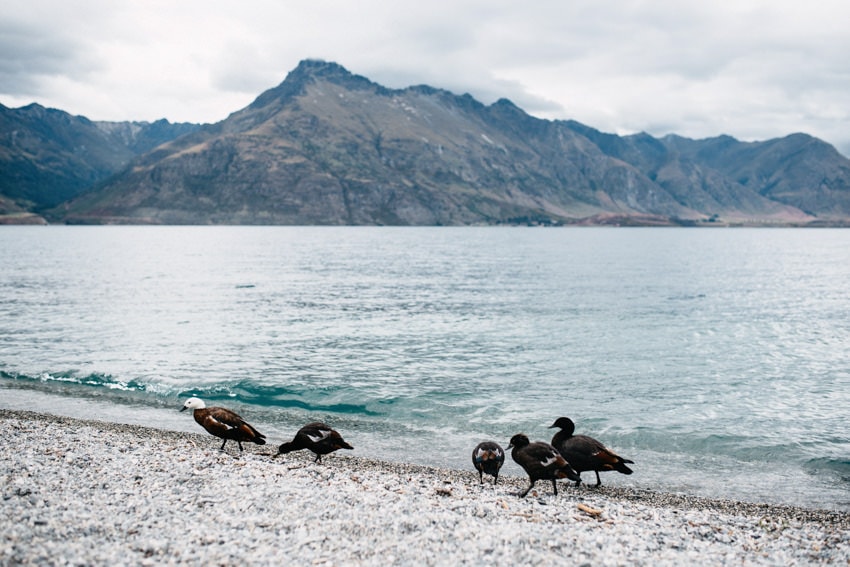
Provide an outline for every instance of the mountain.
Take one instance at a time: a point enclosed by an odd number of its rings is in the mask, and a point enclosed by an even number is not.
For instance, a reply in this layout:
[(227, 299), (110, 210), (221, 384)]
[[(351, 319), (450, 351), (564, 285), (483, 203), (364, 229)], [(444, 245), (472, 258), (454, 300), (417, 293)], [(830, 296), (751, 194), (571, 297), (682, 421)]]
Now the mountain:
[(331, 62), (305, 60), (289, 73), (280, 85), (261, 94), (253, 103), (218, 123), (202, 126), (135, 157), (126, 168), (50, 211), (50, 220), (73, 223), (412, 225), (523, 224), (701, 224), (850, 225), (850, 162), (826, 143), (801, 133), (763, 142), (740, 142), (726, 136), (699, 141), (671, 135), (660, 139), (644, 134), (623, 137), (601, 132), (573, 121), (553, 121), (533, 118), (505, 98), (487, 106), (470, 97), (427, 86), (388, 89)]
[(684, 160), (714, 169), (725, 177), (753, 190), (763, 197), (795, 207), (814, 217), (825, 219), (846, 219), (850, 210), (850, 162), (838, 153), (834, 147), (809, 135), (797, 133), (782, 138), (759, 143), (745, 143), (726, 136), (696, 142), (675, 136), (665, 138), (666, 145)]
[(22, 215), (54, 206), (75, 196), (124, 168), (134, 157), (178, 136), (198, 129), (198, 124), (172, 124), (164, 120), (153, 122), (96, 122), (58, 110), (45, 108), (36, 103), (12, 110), (0, 104), (0, 216)]

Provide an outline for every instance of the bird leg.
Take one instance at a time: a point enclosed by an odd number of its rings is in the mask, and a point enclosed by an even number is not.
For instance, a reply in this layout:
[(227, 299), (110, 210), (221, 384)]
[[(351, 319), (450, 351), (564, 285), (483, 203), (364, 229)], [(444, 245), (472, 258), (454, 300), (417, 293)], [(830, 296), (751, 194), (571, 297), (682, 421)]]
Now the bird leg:
[(524, 498), (533, 487), (536, 481), (531, 480), (529, 487), (523, 492), (519, 495), (520, 498)]
[(225, 439), (220, 448), (220, 451), (224, 451), (224, 448), (227, 441), (227, 439)]
[(238, 446), (241, 453), (243, 450), (243, 448), (241, 444), (241, 441), (237, 441)]
[(554, 479), (552, 479), (553, 489), (554, 495), (557, 496), (557, 487), (556, 480)]
[(321, 463), (321, 459), (322, 455), (320, 454), (316, 454), (316, 458), (314, 459), (314, 463)]
[(601, 486), (601, 480), (599, 474), (599, 470), (595, 471), (597, 480), (597, 482), (595, 486), (597, 488)]

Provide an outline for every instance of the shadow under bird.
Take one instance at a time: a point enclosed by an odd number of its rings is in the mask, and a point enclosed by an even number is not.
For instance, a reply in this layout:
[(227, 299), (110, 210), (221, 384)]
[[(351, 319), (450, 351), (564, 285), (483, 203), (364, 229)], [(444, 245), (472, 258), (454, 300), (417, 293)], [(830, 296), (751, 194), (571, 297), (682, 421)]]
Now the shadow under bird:
[(522, 499), (533, 488), (537, 480), (551, 480), (554, 494), (557, 495), (557, 489), (556, 480), (565, 478), (576, 481), (580, 478), (567, 461), (552, 445), (544, 442), (530, 442), (525, 434), (520, 433), (513, 436), (507, 448), (512, 450), (511, 455), (514, 461), (522, 467), (528, 475), (530, 480), (530, 485), (524, 492), (519, 495)]
[(485, 473), (494, 477), (494, 485), (497, 484), (499, 471), (503, 464), (505, 459), (505, 454), (503, 449), (498, 443), (491, 441), (485, 441), (477, 445), (472, 453), (472, 461), (475, 468), (479, 473), (481, 483), (483, 484), (483, 476)]
[(633, 464), (633, 461), (621, 457), (609, 449), (596, 439), (583, 435), (574, 435), (575, 425), (569, 417), (560, 417), (549, 428), (561, 428), (552, 438), (552, 444), (571, 465), (580, 476), (575, 485), (579, 486), (581, 482), (580, 477), (581, 472), (594, 471), (597, 479), (596, 487), (602, 486), (599, 471), (609, 471), (614, 470), (630, 476), (633, 472), (626, 464)]
[(304, 449), (312, 451), (316, 456), (314, 462), (321, 462), (322, 456), (340, 449), (353, 450), (352, 446), (347, 443), (338, 432), (322, 422), (313, 422), (304, 426), (297, 432), (292, 441), (284, 443), (279, 446), (278, 455)]
[(259, 432), (233, 411), (220, 407), (207, 407), (203, 401), (195, 396), (186, 400), (180, 412), (192, 408), (195, 421), (199, 424), (209, 433), (224, 440), (219, 450), (223, 450), (228, 440), (236, 441), (241, 452), (243, 449), (241, 442), (252, 442), (259, 445), (265, 445), (265, 436)]

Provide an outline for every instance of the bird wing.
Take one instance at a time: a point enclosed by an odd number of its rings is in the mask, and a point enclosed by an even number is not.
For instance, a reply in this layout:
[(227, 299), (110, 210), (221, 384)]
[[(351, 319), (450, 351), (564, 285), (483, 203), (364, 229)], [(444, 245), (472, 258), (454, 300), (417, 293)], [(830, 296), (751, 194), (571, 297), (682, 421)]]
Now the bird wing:
[(611, 451), (605, 447), (603, 447), (598, 450), (591, 455), (606, 465), (613, 465), (619, 461), (619, 457)]
[(332, 436), (333, 432), (334, 431), (327, 427), (317, 427), (319, 426), (307, 427), (301, 429), (305, 436), (309, 438), (313, 443), (318, 443)]
[(228, 437), (235, 428), (233, 424), (229, 423), (214, 412), (205, 412), (201, 415), (196, 414), (196, 421), (209, 433), (216, 436), (224, 438)]
[(564, 458), (550, 445), (539, 442), (530, 444), (529, 447), (528, 454), (538, 461), (540, 465), (544, 467), (555, 466), (561, 467), (567, 464)]
[(207, 414), (206, 419), (213, 423), (217, 424), (216, 427), (222, 427), (229, 429), (239, 428), (247, 423), (237, 414), (224, 408), (217, 407), (209, 408), (210, 411)]
[(599, 470), (613, 470), (617, 464), (625, 460), (597, 440), (591, 437), (582, 435), (578, 435), (571, 438), (563, 445), (569, 458), (571, 456), (575, 456), (583, 464)]

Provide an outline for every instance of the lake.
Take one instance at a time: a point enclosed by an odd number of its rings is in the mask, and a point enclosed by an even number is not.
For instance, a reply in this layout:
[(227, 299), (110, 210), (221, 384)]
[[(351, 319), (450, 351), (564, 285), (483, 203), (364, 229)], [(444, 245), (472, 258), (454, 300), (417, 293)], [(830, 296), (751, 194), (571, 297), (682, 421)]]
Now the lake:
[[(189, 395), (236, 410), (277, 444), (289, 439), (301, 424), (321, 418), (338, 429), (359, 455), (472, 470), (469, 453), (478, 441), (493, 438), (505, 447), (514, 432), (549, 442), (555, 417), (570, 416), (581, 433), (592, 435), (634, 462), (635, 474), (602, 473), (603, 483), (710, 496), (850, 510), (850, 230), (835, 229), (395, 227), (144, 227), (0, 226), (0, 406), (201, 432), (189, 415), (177, 411)], [(502, 474), (524, 474), (510, 461)]]

